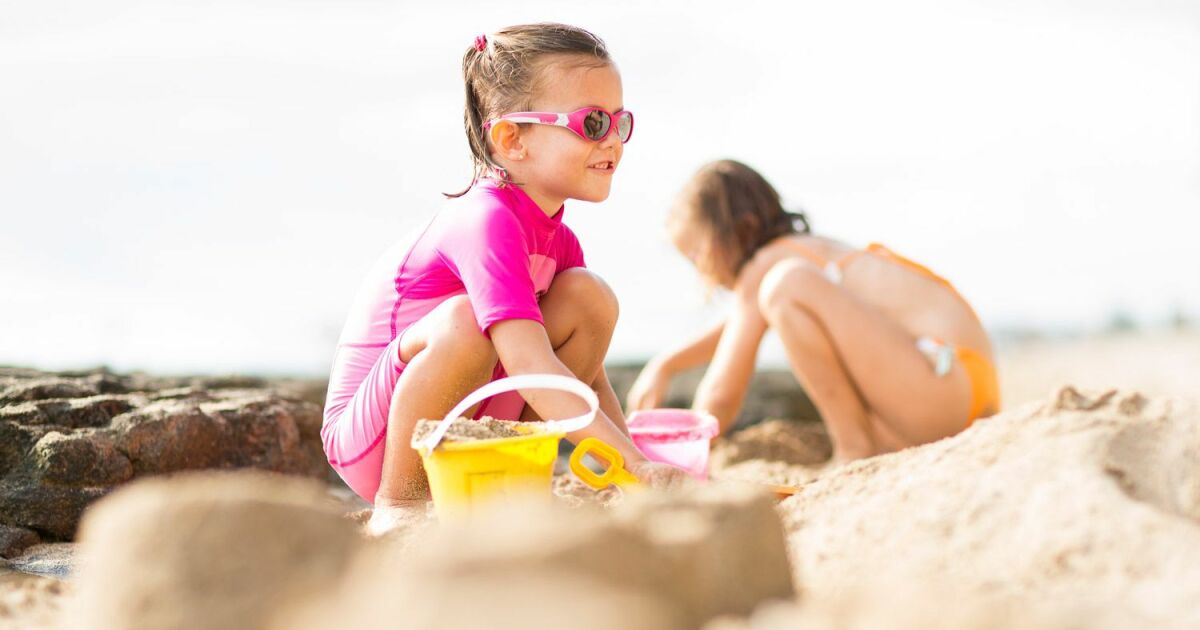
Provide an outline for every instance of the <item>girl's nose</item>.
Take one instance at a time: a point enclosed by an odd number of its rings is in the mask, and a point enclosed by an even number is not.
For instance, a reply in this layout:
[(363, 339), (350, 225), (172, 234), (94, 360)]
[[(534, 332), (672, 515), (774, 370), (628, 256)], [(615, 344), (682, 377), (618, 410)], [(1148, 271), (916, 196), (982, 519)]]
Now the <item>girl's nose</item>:
[(615, 148), (619, 150), (624, 147), (619, 138), (619, 134), (615, 128), (610, 131), (607, 137), (602, 140), (599, 144), (599, 148), (606, 149)]

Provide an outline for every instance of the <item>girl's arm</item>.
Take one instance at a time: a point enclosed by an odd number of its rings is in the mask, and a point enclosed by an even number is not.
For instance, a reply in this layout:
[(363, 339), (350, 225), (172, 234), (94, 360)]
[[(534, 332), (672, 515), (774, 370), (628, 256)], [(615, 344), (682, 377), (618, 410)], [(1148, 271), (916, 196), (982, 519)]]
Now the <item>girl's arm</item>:
[[(534, 374), (553, 374), (577, 378), (556, 356), (543, 326), (536, 321), (525, 319), (512, 319), (498, 322), (489, 328), (492, 341), (501, 362), (509, 375)], [(615, 447), (621, 454), (628, 465), (634, 466), (646, 460), (619, 425), (601, 408), (593, 422), (586, 427), (567, 436), (574, 444), (587, 437), (595, 437)], [(587, 411), (587, 405), (577, 397), (566, 392), (533, 389), (520, 392), (526, 401), (541, 418), (566, 418), (580, 415)], [(588, 383), (592, 388), (596, 384)]]
[(630, 411), (655, 408), (664, 403), (672, 376), (681, 372), (711, 362), (726, 323), (722, 321), (696, 338), (678, 348), (659, 355), (649, 361), (636, 379), (627, 396), (627, 407)]
[(673, 374), (706, 364), (712, 361), (725, 326), (726, 322), (722, 321), (685, 345), (662, 356), (661, 363), (662, 367)]
[(710, 365), (698, 387), (693, 405), (694, 409), (708, 412), (717, 418), (722, 434), (731, 428), (739, 413), (755, 369), (757, 351), (768, 325), (758, 309), (756, 291), (743, 290), (738, 292), (733, 309), (722, 330)]

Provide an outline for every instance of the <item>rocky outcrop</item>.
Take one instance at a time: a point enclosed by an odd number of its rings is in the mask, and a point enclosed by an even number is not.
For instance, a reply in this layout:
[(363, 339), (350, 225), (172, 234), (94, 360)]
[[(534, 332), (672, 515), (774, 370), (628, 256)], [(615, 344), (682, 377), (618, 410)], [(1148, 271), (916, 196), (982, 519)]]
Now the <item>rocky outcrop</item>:
[(25, 528), (0, 525), (0, 558), (5, 558), (13, 556), (23, 550), (39, 543), (41, 539), (36, 532)]
[(156, 378), (143, 375), (117, 375), (104, 370), (51, 374), (33, 370), (0, 368), (0, 556), (8, 557), (41, 539), (71, 539), (83, 509), (117, 485), (142, 476), (205, 468), (252, 468), (324, 478), (329, 471), (320, 444), (321, 406), (298, 398), (296, 389), (282, 391), (261, 379), (236, 377), (216, 378)]

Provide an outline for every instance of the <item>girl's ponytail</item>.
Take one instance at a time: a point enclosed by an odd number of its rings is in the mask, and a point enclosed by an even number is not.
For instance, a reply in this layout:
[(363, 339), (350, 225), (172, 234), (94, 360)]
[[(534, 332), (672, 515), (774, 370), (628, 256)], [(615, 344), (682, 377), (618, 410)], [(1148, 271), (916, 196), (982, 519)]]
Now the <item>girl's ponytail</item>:
[(486, 61), (482, 58), (487, 55), (486, 47), (481, 48), (478, 44), (479, 37), (477, 43), (468, 49), (464, 55), (462, 64), (465, 90), (464, 125), (472, 158), (472, 180), (465, 189), (455, 194), (443, 193), (448, 198), (459, 197), (467, 193), (482, 176), (486, 175), (489, 168), (495, 168), (489, 153), (483, 127), (485, 121), (483, 109), (476, 88), (476, 77), (484, 70), (479, 67)]

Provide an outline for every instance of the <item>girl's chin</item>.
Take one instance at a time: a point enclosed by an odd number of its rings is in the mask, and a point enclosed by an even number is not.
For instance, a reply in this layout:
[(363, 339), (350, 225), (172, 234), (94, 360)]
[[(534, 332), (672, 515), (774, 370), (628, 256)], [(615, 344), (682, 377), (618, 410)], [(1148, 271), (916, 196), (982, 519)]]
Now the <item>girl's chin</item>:
[(585, 190), (581, 190), (579, 195), (573, 198), (583, 201), (594, 203), (602, 202), (610, 196), (611, 186), (607, 184), (603, 186), (593, 186), (589, 187)]

